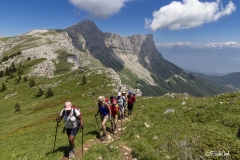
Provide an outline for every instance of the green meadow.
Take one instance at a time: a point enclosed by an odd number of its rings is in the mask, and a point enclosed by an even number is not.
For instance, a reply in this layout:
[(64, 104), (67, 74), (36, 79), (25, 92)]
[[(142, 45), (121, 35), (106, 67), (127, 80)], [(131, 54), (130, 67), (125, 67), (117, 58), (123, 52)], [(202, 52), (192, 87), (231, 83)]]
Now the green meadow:
[[(199, 98), (190, 96), (185, 94), (171, 94), (158, 97), (137, 97), (137, 102), (134, 107), (133, 113), (124, 124), (125, 129), (121, 134), (119, 139), (108, 144), (100, 144), (94, 145), (85, 152), (82, 159), (98, 159), (101, 157), (108, 160), (117, 159), (122, 155), (121, 151), (113, 148), (125, 145), (132, 149), (132, 155), (139, 160), (192, 159), (240, 159), (239, 141), (240, 133), (239, 129), (240, 93), (229, 93), (208, 97)], [(59, 63), (59, 70), (56, 70), (57, 76), (53, 78), (39, 77), (26, 77), (33, 63), (25, 63), (24, 71), (27, 81), (22, 78), (18, 84), (15, 80), (18, 76), (16, 75), (12, 78), (7, 80), (6, 76), (0, 78), (0, 84), (4, 83), (8, 89), (0, 93), (0, 147), (1, 159), (6, 160), (45, 160), (49, 159), (58, 160), (62, 158), (64, 153), (68, 151), (68, 143), (66, 134), (62, 134), (63, 122), (59, 123), (58, 128), (55, 120), (58, 116), (66, 101), (70, 101), (75, 105), (79, 107), (83, 115), (85, 124), (83, 135), (85, 143), (96, 137), (98, 130), (94, 115), (97, 110), (97, 96), (102, 95), (108, 97), (112, 94), (117, 94), (112, 85), (112, 81), (107, 75), (109, 74), (102, 68), (97, 69), (102, 71), (101, 75), (97, 70), (88, 71), (80, 70), (69, 72), (69, 70), (64, 71)], [(50, 87), (55, 94), (47, 99), (45, 95), (37, 98), (35, 97), (40, 87), (46, 93)], [(82, 140), (80, 131), (75, 142), (76, 148), (81, 149)], [(35, 80), (35, 86), (29, 87), (30, 80)], [(15, 104), (20, 104), (20, 111), (16, 111)], [(86, 84), (81, 83), (84, 76), (86, 77)], [(92, 91), (95, 91), (95, 97), (92, 97)], [(106, 124), (110, 127), (110, 122)]]

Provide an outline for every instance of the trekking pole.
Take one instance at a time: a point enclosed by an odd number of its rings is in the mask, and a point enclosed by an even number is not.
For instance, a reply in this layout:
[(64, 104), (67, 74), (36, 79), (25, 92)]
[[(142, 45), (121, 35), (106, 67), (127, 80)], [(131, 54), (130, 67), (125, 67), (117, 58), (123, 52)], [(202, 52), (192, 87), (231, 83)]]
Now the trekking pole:
[(52, 157), (53, 157), (55, 149), (56, 138), (57, 134), (58, 125), (58, 121), (57, 123), (55, 135), (55, 137), (53, 149), (52, 154), (53, 152)]
[(97, 119), (97, 115), (95, 115), (96, 122), (98, 127), (98, 132), (100, 130), (99, 127), (99, 125)]
[(121, 119), (121, 134), (122, 132), (122, 117)]
[(83, 127), (82, 129), (82, 157), (83, 155)]
[[(115, 126), (115, 124), (112, 117), (110, 120), (111, 124), (112, 122), (112, 129), (113, 129), (112, 132), (113, 137), (114, 139), (114, 134), (115, 129), (116, 129)], [(114, 130), (113, 128), (115, 128)]]

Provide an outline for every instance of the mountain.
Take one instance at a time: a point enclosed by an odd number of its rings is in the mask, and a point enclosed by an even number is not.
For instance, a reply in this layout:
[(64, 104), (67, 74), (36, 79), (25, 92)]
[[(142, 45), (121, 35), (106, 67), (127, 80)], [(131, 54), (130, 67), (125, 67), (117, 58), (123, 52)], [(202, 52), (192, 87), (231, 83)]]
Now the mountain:
[[(0, 38), (0, 44), (1, 48), (0, 53), (2, 60), (0, 67), (3, 72), (13, 65), (19, 65), (27, 61), (32, 62), (32, 66), (27, 75), (30, 76), (47, 76), (50, 78), (67, 73), (73, 70), (82, 70), (85, 72), (89, 72), (94, 69), (105, 67), (112, 68), (110, 75), (116, 80), (115, 89), (133, 90), (138, 95), (148, 95), (150, 96), (163, 95), (169, 92), (181, 93), (185, 92), (194, 96), (208, 96), (233, 90), (227, 87), (213, 83), (186, 72), (184, 70), (163, 58), (163, 56), (158, 51), (153, 40), (153, 35), (149, 34), (143, 36), (139, 34), (125, 37), (112, 33), (103, 33), (92, 21), (86, 20), (62, 30), (35, 30), (16, 37), (8, 37)], [(11, 77), (11, 74), (6, 75)], [(21, 54), (15, 54), (20, 52)]]
[(143, 36), (137, 35), (122, 37), (120, 35), (112, 33), (102, 33), (93, 22), (86, 20), (65, 29), (73, 42), (73, 45), (81, 51), (88, 50), (91, 55), (96, 58), (107, 67), (111, 67), (117, 72), (118, 72), (123, 82), (130, 85), (135, 88), (140, 88), (144, 95), (161, 95), (170, 92), (186, 92), (193, 95), (198, 96), (210, 95), (229, 91), (229, 88), (223, 87), (219, 85), (217, 86), (192, 75), (186, 72), (177, 66), (163, 58), (163, 56), (158, 51), (153, 40), (153, 36), (149, 34)]
[(228, 86), (229, 87), (235, 90), (235, 91), (239, 91), (240, 89), (240, 81), (239, 83), (240, 76), (240, 72), (236, 72), (228, 74), (224, 76), (221, 76), (207, 75), (204, 74), (193, 72), (192, 73), (207, 80), (218, 83), (222, 85)]

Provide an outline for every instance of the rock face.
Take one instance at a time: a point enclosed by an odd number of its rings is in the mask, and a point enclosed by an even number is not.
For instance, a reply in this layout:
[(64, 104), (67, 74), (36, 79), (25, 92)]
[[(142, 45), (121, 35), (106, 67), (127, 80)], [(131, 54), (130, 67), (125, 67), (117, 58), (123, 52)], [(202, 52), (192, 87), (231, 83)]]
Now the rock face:
[(152, 85), (156, 85), (156, 84), (151, 76), (151, 72), (155, 72), (160, 76), (166, 79), (170, 77), (173, 73), (177, 74), (183, 72), (183, 70), (165, 60), (156, 48), (153, 39), (153, 35), (149, 34), (143, 36), (138, 34), (136, 35), (125, 37), (121, 37), (120, 35), (111, 33), (104, 33), (98, 29), (96, 25), (92, 21), (86, 20), (65, 29), (73, 41), (73, 45), (81, 51), (82, 50), (87, 49), (91, 55), (98, 59), (101, 63), (108, 67), (112, 68), (116, 71), (121, 71), (124, 67), (129, 69), (139, 77), (139, 79), (143, 79)]
[(74, 52), (74, 47), (71, 40), (66, 32), (59, 32), (47, 30), (34, 30), (19, 36), (18, 37), (6, 38), (6, 40), (0, 42), (1, 49), (0, 53), (1, 57), (3, 53), (10, 52), (15, 48), (20, 48), (18, 49), (22, 52), (22, 56), (15, 58), (10, 59), (7, 61), (2, 63), (1, 65), (1, 69), (0, 70), (4, 70), (4, 68), (9, 66), (12, 62), (16, 64), (20, 63), (21, 61), (25, 61), (27, 58), (32, 60), (36, 59), (45, 58), (46, 60), (39, 64), (33, 67), (33, 70), (31, 74), (30, 72), (30, 76), (34, 75), (51, 77), (52, 76), (55, 69), (55, 66), (53, 62), (55, 59), (57, 64), (57, 58), (58, 54), (56, 52), (61, 50), (65, 50), (66, 52), (70, 53)]

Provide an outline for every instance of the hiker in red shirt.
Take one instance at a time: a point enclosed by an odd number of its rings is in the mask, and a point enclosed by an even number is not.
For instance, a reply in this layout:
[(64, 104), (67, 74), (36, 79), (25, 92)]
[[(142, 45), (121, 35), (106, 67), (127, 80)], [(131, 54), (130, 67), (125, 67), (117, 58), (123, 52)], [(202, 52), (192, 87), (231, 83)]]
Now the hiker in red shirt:
[(117, 100), (114, 99), (112, 102), (112, 104), (110, 106), (111, 111), (112, 115), (112, 118), (110, 122), (111, 122), (112, 132), (113, 134), (116, 129), (117, 124), (117, 120), (119, 112), (119, 107), (117, 103)]
[(131, 91), (128, 93), (127, 100), (128, 112), (128, 116), (132, 114), (133, 107), (135, 102), (136, 102), (136, 100), (135, 95), (134, 97)]

